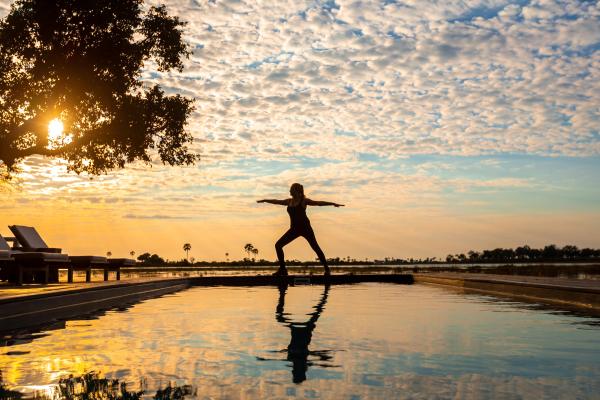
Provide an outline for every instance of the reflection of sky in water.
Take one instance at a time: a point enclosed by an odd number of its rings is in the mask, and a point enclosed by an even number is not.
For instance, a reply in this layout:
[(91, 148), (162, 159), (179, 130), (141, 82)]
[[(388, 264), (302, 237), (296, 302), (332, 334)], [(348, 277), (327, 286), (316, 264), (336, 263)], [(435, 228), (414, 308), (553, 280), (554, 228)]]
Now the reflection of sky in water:
[[(66, 329), (47, 331), (48, 335), (0, 349), (0, 367), (5, 386), (22, 390), (32, 386), (52, 383), (65, 374), (99, 371), (105, 376), (128, 381), (133, 389), (143, 380), (149, 393), (168, 383), (195, 385), (199, 397), (236, 398), (298, 397), (341, 398), (523, 397), (592, 398), (600, 392), (600, 328), (598, 320), (542, 310), (478, 295), (463, 295), (456, 291), (420, 285), (361, 284), (350, 286), (332, 286), (322, 312), (316, 321), (306, 354), (306, 380), (299, 384), (292, 383), (292, 362), (289, 356), (290, 326), (276, 319), (277, 304), (281, 297), (277, 288), (194, 288), (171, 295), (137, 304), (125, 311), (112, 311), (97, 319), (69, 321)], [(282, 314), (286, 320), (299, 324), (309, 320), (323, 296), (323, 286), (288, 287)]]

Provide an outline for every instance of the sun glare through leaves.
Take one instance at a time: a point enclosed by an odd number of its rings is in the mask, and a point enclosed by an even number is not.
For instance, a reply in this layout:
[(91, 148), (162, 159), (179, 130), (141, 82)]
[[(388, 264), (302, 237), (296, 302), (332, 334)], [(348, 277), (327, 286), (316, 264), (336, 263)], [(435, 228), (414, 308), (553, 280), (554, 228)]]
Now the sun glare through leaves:
[(62, 146), (71, 142), (72, 139), (71, 135), (64, 133), (64, 126), (61, 120), (56, 118), (49, 122), (48, 127), (48, 143), (47, 148), (54, 149)]

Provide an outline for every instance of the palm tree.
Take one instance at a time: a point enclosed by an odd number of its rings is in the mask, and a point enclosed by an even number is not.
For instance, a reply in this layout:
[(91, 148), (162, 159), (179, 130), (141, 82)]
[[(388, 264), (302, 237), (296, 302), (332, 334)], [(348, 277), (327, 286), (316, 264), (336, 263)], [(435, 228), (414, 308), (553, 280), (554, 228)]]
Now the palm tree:
[(229, 254), (227, 251), (225, 254), (227, 262), (229, 262)]
[(253, 262), (257, 256), (259, 252), (259, 250), (255, 248), (254, 247), (251, 251), (253, 255)]
[(135, 251), (131, 250), (133, 251), (129, 251), (131, 252), (129, 253), (131, 257), (134, 257), (135, 253)]
[(186, 253), (186, 260), (189, 260), (189, 252), (191, 249), (192, 248), (190, 243), (186, 243), (183, 245), (183, 249)]
[(112, 256), (112, 252), (111, 251), (107, 251), (106, 255), (108, 256), (106, 257), (111, 257)]
[(246, 245), (245, 243), (244, 249), (248, 256), (249, 259), (250, 257), (250, 253), (253, 251), (254, 247), (251, 243), (247, 243)]

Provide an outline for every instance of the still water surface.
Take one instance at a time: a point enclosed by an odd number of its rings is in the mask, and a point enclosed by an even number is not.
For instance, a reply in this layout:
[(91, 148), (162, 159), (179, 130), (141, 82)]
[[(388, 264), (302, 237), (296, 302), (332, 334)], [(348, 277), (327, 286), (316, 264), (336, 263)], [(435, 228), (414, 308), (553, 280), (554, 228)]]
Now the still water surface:
[(4, 389), (55, 396), (58, 379), (69, 375), (80, 376), (93, 371), (104, 377), (127, 383), (127, 389), (149, 398), (168, 385), (192, 388), (186, 392), (188, 398), (328, 398), (333, 399), (454, 398), (600, 398), (600, 320), (480, 295), (467, 295), (454, 290), (422, 285), (359, 284), (326, 288), (322, 286), (298, 286), (281, 289), (266, 287), (246, 288), (198, 287), (132, 305), (126, 309), (109, 311), (95, 318), (67, 321), (64, 329), (51, 329), (32, 335), (6, 336), (0, 349), (0, 369)]

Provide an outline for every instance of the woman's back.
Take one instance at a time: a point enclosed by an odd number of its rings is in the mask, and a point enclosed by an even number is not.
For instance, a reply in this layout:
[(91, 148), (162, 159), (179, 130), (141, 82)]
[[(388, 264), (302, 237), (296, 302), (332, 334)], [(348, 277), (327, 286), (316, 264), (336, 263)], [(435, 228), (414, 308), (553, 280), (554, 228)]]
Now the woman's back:
[(291, 228), (299, 228), (310, 227), (310, 222), (307, 216), (306, 211), (306, 205), (304, 200), (300, 200), (296, 205), (293, 205), (295, 199), (290, 199), (290, 203), (287, 207), (287, 211), (290, 217)]

